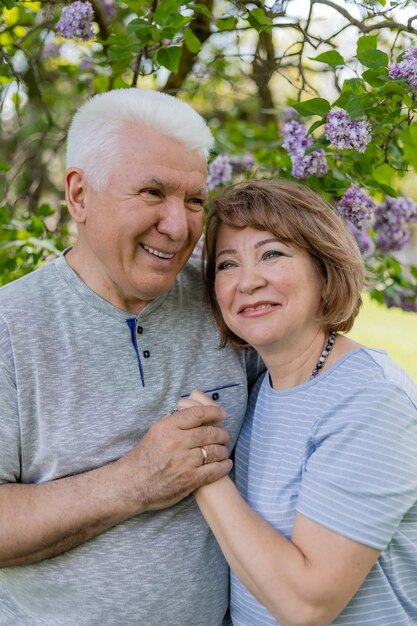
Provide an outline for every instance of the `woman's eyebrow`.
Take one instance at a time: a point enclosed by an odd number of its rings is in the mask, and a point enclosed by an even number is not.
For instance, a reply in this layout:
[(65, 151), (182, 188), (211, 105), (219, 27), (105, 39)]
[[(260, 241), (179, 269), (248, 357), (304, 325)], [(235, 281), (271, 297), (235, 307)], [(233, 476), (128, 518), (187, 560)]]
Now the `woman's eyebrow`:
[[(278, 240), (275, 236), (274, 238), (270, 238), (257, 242), (254, 246), (254, 248), (258, 248), (264, 245), (271, 243), (279, 243), (279, 238)], [(226, 254), (235, 254), (237, 251), (234, 249), (224, 249), (226, 250), (221, 250), (216, 256), (216, 260), (220, 256)]]
[(235, 254), (236, 252), (236, 250), (234, 249), (224, 249), (226, 250), (221, 250), (218, 254), (217, 252), (216, 259), (217, 259), (221, 256), (227, 254)]

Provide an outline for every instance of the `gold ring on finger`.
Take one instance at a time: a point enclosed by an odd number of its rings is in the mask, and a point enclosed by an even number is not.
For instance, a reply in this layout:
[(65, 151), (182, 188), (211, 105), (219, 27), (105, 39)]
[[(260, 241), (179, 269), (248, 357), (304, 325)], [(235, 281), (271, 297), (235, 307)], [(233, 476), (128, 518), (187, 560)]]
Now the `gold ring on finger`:
[(200, 448), (202, 455), (203, 459), (202, 464), (203, 465), (207, 464), (208, 460), (208, 455), (206, 449), (203, 447)]

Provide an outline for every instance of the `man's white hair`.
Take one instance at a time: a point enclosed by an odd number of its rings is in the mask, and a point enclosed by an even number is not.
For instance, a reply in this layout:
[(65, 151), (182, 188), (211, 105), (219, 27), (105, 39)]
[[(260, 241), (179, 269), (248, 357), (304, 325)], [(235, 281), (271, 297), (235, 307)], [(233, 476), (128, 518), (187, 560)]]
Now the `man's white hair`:
[(69, 129), (67, 141), (67, 168), (74, 167), (81, 169), (89, 182), (96, 191), (105, 189), (110, 172), (122, 155), (121, 133), (128, 127), (135, 124), (144, 124), (183, 143), (189, 150), (196, 150), (206, 157), (213, 143), (213, 137), (205, 121), (191, 106), (175, 97), (149, 89), (129, 88), (113, 90), (94, 96), (85, 102), (75, 114)]

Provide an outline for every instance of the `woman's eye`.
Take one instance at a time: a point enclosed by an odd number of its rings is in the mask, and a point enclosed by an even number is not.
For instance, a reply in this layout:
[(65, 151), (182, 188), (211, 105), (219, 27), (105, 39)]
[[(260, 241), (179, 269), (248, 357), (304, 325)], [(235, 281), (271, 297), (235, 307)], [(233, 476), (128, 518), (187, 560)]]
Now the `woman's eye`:
[(265, 260), (274, 259), (283, 256), (283, 253), (277, 250), (268, 250), (270, 251), (266, 251), (262, 256), (262, 259)]
[(217, 265), (216, 270), (219, 271), (230, 269), (234, 267), (236, 267), (236, 263), (235, 263), (231, 261), (223, 261)]

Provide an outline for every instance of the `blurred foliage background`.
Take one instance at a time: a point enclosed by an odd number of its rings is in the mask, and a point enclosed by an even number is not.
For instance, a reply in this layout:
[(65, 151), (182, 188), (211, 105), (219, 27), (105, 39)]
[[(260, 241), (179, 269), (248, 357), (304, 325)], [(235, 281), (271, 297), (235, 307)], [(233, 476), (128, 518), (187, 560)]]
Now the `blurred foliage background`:
[[(64, 148), (67, 129), (74, 111), (88, 96), (114, 88), (141, 87), (156, 89), (181, 97), (205, 116), (217, 139), (211, 159), (209, 181), (213, 194), (218, 187), (245, 175), (297, 178), (321, 192), (346, 219), (359, 244), (370, 273), (369, 293), (372, 300), (372, 320), (385, 305), (409, 311), (389, 325), (391, 333), (407, 319), (407, 343), (417, 343), (417, 232), (417, 125), (415, 120), (417, 80), (417, 8), (415, 2), (338, 0), (257, 0), (253, 1), (197, 0), (113, 0), (24, 2), (0, 0), (0, 285), (20, 277), (56, 255), (73, 240), (74, 232), (63, 199)], [(372, 345), (370, 326), (361, 339)]]

